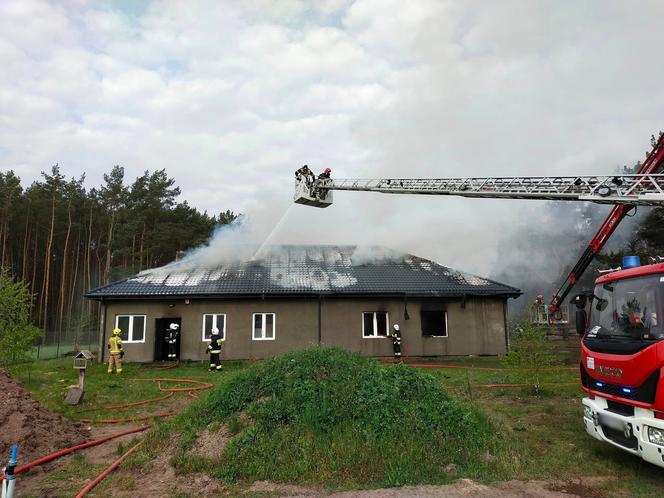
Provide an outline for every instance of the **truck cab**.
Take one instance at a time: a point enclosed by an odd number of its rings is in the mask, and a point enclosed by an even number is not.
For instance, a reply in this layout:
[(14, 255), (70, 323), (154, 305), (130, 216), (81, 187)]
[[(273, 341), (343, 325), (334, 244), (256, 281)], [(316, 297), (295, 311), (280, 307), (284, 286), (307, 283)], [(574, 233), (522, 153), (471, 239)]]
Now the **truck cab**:
[(586, 321), (585, 309), (577, 309), (577, 331), (584, 333), (581, 344), (580, 379), (587, 396), (583, 398), (584, 422), (587, 433), (598, 440), (606, 442), (664, 468), (664, 332), (664, 263), (634, 267), (606, 274), (597, 279), (592, 294), (576, 299), (578, 308), (589, 302), (590, 312)]

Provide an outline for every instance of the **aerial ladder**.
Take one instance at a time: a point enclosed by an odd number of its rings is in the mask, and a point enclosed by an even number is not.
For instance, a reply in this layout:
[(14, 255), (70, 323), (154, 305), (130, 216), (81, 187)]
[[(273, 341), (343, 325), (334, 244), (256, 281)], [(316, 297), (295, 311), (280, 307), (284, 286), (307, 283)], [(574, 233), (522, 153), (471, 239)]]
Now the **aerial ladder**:
[(325, 208), (333, 203), (333, 191), (361, 191), (394, 194), (450, 195), (474, 198), (529, 199), (537, 200), (580, 201), (614, 205), (609, 214), (557, 291), (553, 295), (547, 311), (559, 319), (561, 305), (596, 255), (600, 252), (623, 219), (635, 210), (637, 206), (664, 206), (664, 174), (660, 174), (664, 165), (664, 134), (660, 133), (658, 138), (653, 136), (651, 140), (652, 149), (634, 174), (570, 176), (470, 177), (462, 177), (427, 179), (399, 178), (383, 179), (334, 179), (321, 175), (317, 179), (306, 166), (296, 172), (294, 202), (315, 207)]

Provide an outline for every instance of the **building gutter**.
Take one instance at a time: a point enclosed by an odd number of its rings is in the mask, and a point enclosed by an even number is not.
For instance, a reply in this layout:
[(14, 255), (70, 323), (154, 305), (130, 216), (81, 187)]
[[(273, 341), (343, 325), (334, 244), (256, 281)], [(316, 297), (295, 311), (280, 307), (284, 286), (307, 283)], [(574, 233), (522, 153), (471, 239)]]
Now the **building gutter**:
[(99, 336), (99, 351), (97, 359), (99, 363), (104, 363), (104, 342), (106, 315), (107, 307), (102, 297), (100, 301), (101, 305), (100, 317)]
[(505, 338), (506, 352), (506, 353), (510, 351), (509, 332), (508, 328), (507, 311), (508, 302), (506, 298), (503, 302), (504, 327)]
[(323, 296), (319, 294), (318, 299), (318, 346), (321, 346), (322, 342), (322, 302)]

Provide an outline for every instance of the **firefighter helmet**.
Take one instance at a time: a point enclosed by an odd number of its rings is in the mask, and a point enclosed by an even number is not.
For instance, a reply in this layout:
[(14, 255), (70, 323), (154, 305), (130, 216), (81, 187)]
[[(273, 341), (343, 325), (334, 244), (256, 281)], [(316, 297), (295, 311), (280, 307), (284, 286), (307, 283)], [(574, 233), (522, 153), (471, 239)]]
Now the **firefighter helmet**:
[(173, 330), (177, 330), (179, 327), (179, 325), (175, 323), (171, 323), (169, 327), (169, 328)]
[(217, 327), (214, 327), (211, 329), (212, 335), (219, 335), (219, 329)]
[(113, 334), (115, 335), (119, 335), (121, 334), (121, 330), (120, 328), (116, 328), (113, 330)]
[(328, 174), (332, 172), (331, 168), (328, 167), (324, 169), (324, 173)]

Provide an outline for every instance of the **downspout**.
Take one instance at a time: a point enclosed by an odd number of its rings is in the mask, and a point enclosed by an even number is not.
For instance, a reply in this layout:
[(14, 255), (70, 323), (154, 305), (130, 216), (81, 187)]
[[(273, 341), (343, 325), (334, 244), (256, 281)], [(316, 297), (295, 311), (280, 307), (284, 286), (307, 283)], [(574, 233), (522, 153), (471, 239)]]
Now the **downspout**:
[(319, 293), (318, 300), (318, 346), (321, 346), (322, 342), (322, 297)]
[(101, 302), (100, 320), (99, 339), (99, 351), (97, 357), (99, 363), (104, 363), (104, 342), (105, 330), (106, 306), (102, 297)]
[(505, 341), (506, 349), (506, 353), (509, 352), (510, 343), (509, 342), (508, 320), (507, 319), (507, 306), (508, 298), (505, 298), (503, 302), (504, 325)]

